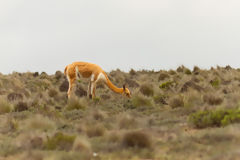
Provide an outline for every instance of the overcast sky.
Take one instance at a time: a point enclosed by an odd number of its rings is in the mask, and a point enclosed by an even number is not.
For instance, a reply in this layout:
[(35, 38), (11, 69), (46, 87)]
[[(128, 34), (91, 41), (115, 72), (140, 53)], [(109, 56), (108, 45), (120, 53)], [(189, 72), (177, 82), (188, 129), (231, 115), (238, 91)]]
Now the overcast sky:
[(34, 71), (53, 73), (57, 70), (63, 70), (66, 65), (75, 61), (86, 61), (98, 64), (107, 71), (118, 68), (127, 72), (130, 68), (139, 69), (174, 69), (181, 64), (191, 68), (195, 65), (205, 68), (218, 65), (222, 66), (229, 65), (240, 69), (240, 0), (0, 0), (0, 72), (3, 73)]

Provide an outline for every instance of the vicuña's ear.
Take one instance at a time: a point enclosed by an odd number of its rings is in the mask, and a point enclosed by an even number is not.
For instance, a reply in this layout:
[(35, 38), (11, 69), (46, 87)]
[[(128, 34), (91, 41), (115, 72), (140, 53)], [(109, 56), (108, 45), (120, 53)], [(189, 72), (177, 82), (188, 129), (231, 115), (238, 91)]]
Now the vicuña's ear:
[(125, 91), (126, 87), (125, 83), (123, 86), (123, 90)]

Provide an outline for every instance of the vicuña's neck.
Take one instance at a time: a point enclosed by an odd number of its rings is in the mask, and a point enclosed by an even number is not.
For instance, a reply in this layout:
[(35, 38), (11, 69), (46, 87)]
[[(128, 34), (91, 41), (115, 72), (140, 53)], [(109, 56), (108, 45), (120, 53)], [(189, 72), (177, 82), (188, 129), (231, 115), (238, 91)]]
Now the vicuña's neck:
[(104, 74), (106, 78), (106, 83), (109, 88), (113, 91), (117, 93), (118, 93), (122, 94), (123, 92), (123, 88), (119, 88), (117, 87), (111, 82), (106, 74)]

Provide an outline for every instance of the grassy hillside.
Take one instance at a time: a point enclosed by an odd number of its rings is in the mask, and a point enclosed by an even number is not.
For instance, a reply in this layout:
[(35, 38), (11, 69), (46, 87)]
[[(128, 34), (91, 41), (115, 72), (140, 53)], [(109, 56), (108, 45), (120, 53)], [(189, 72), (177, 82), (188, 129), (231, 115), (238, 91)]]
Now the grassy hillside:
[(108, 73), (109, 77), (114, 84), (120, 87), (126, 82), (132, 93), (132, 98), (130, 99), (114, 93), (104, 85), (98, 85), (97, 90), (97, 98), (90, 100), (86, 97), (86, 93), (88, 82), (83, 79), (79, 80), (75, 92), (75, 96), (67, 101), (67, 94), (68, 84), (62, 72), (57, 71), (55, 75), (48, 75), (44, 73), (14, 73), (7, 75), (0, 74), (0, 159), (13, 160), (65, 160), (94, 159), (98, 160), (149, 159), (170, 160), (221, 159), (234, 160), (240, 157), (239, 147), (240, 143), (240, 105), (240, 70), (231, 68), (230, 66), (213, 68), (209, 70), (202, 70), (195, 66), (192, 71), (182, 66), (175, 70), (153, 72), (155, 71), (137, 71), (131, 70), (128, 74), (118, 70)]

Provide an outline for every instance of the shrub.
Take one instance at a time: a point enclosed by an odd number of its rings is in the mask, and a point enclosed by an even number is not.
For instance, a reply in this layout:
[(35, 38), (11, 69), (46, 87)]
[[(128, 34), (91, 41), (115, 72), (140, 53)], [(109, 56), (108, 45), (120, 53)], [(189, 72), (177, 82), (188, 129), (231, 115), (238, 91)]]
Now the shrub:
[(133, 76), (134, 75), (136, 75), (136, 71), (133, 69), (132, 68), (129, 72), (129, 74)]
[(166, 99), (167, 97), (165, 95), (159, 94), (155, 96), (154, 97), (154, 102), (158, 104), (168, 105), (167, 104)]
[(185, 74), (190, 75), (192, 74), (190, 69), (188, 69), (186, 68), (184, 72)]
[(69, 87), (69, 84), (67, 80), (64, 80), (60, 86), (59, 89), (61, 92), (67, 92)]
[(143, 84), (140, 88), (140, 92), (144, 95), (149, 96), (153, 96), (154, 93), (152, 85), (147, 84)]
[(180, 91), (183, 92), (189, 91), (187, 90), (190, 88), (194, 89), (198, 91), (202, 91), (204, 89), (202, 87), (198, 85), (194, 82), (191, 80), (185, 83), (184, 84), (181, 89)]
[(171, 86), (173, 86), (173, 81), (169, 81), (162, 83), (159, 87), (159, 88), (164, 89), (170, 89)]
[(105, 130), (104, 126), (100, 125), (96, 125), (92, 126), (89, 126), (86, 131), (86, 132), (89, 138), (90, 137), (96, 137), (103, 136), (105, 132)]
[(73, 145), (72, 149), (75, 151), (85, 152), (90, 154), (92, 152), (91, 145), (87, 139), (88, 138), (82, 137), (77, 137), (74, 142)]
[(63, 77), (63, 73), (60, 71), (56, 71), (55, 74), (55, 78), (58, 80), (62, 78)]
[(209, 104), (210, 105), (219, 105), (223, 102), (223, 98), (215, 96), (216, 95), (207, 94), (209, 95), (205, 95), (204, 94), (203, 99), (204, 102)]
[(151, 148), (152, 146), (152, 141), (150, 137), (145, 133), (141, 131), (129, 131), (131, 132), (127, 132), (123, 137), (122, 142), (123, 146), (127, 147), (131, 147), (146, 148)]
[(135, 95), (131, 100), (132, 107), (131, 105), (131, 107), (135, 108), (145, 106), (152, 106), (151, 100), (144, 96), (140, 95)]
[(200, 70), (200, 68), (196, 66), (194, 66), (193, 71), (195, 74), (199, 72)]
[(67, 150), (67, 151), (71, 150), (71, 149), (73, 145), (74, 139), (75, 141), (76, 136), (68, 135), (61, 133), (63, 132), (59, 132), (57, 133), (51, 137), (47, 139), (47, 140), (44, 145), (44, 148), (48, 150)]
[(240, 110), (238, 109), (224, 109), (220, 110), (203, 111), (199, 111), (190, 115), (189, 118), (189, 122), (193, 124), (196, 128), (217, 127), (225, 126), (229, 124), (234, 123), (240, 122)]
[(171, 70), (168, 71), (170, 75), (175, 75), (177, 73), (175, 71), (171, 69)]
[(213, 86), (211, 87), (218, 88), (220, 84), (220, 80), (218, 79), (214, 79), (216, 80), (212, 80), (211, 79), (210, 84)]
[(28, 104), (25, 102), (18, 102), (15, 106), (15, 111), (20, 112), (27, 110), (28, 110)]
[(13, 109), (13, 105), (9, 103), (9, 102), (2, 98), (0, 100), (0, 114), (8, 113), (12, 111)]
[(135, 88), (139, 87), (139, 84), (135, 81), (131, 79), (127, 78), (126, 77), (125, 82), (129, 87)]
[(48, 95), (51, 97), (56, 97), (58, 95), (58, 91), (56, 89), (52, 88), (50, 90), (49, 88)]
[(68, 105), (67, 103), (66, 109), (69, 110), (79, 109), (84, 110), (86, 108), (87, 104), (87, 103), (85, 99), (79, 99), (74, 97), (68, 100)]
[(165, 78), (169, 78), (169, 75), (166, 73), (160, 73), (159, 78), (158, 76), (158, 81), (161, 81), (167, 79)]
[(50, 120), (50, 119), (39, 114), (37, 115), (35, 115), (30, 118), (25, 120), (24, 124), (21, 126), (27, 130), (44, 130), (42, 131), (53, 130), (55, 128), (55, 124), (54, 121)]
[(7, 98), (8, 98), (9, 101), (22, 100), (23, 99), (23, 95), (22, 94), (13, 92), (13, 93), (8, 94)]
[(79, 97), (87, 96), (87, 92), (80, 86), (78, 84), (75, 91), (75, 94)]
[(182, 107), (184, 107), (184, 103), (183, 98), (184, 97), (178, 96), (173, 98), (169, 101), (169, 105), (173, 108)]
[(136, 128), (137, 124), (137, 120), (136, 122), (135, 118), (131, 117), (128, 115), (126, 116), (124, 116), (120, 119), (119, 124), (119, 128), (121, 129), (125, 129)]

